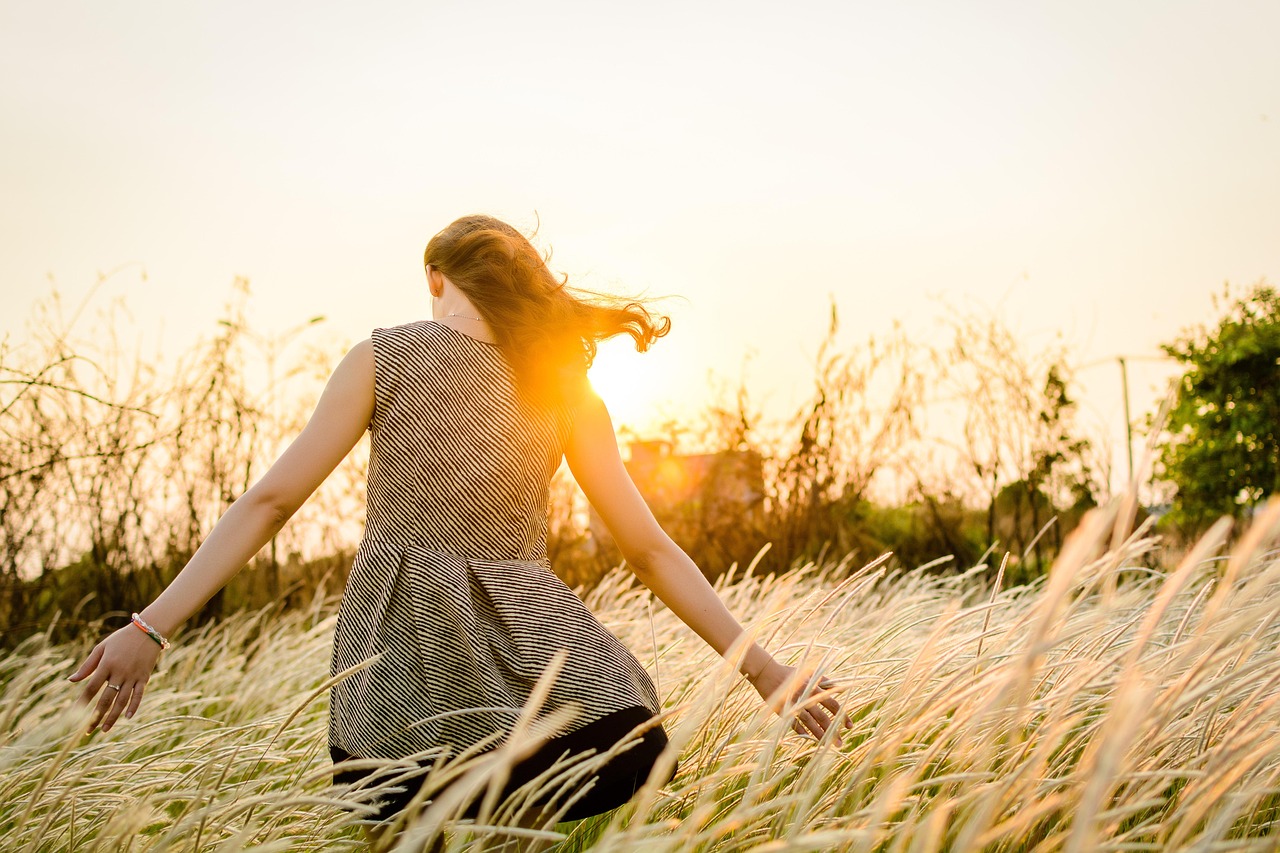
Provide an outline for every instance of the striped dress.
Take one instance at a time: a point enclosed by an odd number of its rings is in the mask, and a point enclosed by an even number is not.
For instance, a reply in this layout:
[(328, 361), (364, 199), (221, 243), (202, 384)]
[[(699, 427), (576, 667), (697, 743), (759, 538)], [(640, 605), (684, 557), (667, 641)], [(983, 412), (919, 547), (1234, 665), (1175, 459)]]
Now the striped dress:
[(661, 709), (654, 684), (636, 658), (550, 569), (545, 546), (549, 481), (561, 462), (572, 419), (567, 408), (549, 412), (529, 408), (515, 393), (513, 372), (499, 348), (439, 323), (424, 321), (374, 331), (375, 397), (368, 476), (366, 530), (353, 561), (336, 624), (331, 672), (337, 674), (375, 655), (380, 660), (332, 687), (329, 739), (333, 755), (397, 759), (440, 746), (453, 754), (512, 725), (533, 686), (554, 654), (566, 648), (568, 659), (548, 698), (546, 710), (569, 706), (578, 716), (556, 734), (568, 736), (629, 712), (648, 718)]

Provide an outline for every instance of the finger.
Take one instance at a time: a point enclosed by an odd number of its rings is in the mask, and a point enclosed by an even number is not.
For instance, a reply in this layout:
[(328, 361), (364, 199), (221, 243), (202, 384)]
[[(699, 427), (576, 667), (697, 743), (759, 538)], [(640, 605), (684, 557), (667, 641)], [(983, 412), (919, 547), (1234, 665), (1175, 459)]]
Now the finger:
[(825, 708), (833, 715), (839, 711), (839, 701), (829, 694), (823, 695), (824, 685), (817, 685), (815, 689), (802, 693), (796, 693), (796, 703), (806, 708), (816, 710), (820, 706)]
[(80, 704), (87, 705), (93, 701), (99, 690), (106, 681), (107, 675), (99, 669), (93, 674), (85, 684), (79, 699)]
[(131, 685), (121, 685), (121, 689), (117, 691), (108, 690), (107, 692), (115, 694), (115, 697), (103, 721), (103, 731), (108, 732), (127, 706), (132, 690)]
[(136, 683), (133, 687), (132, 693), (128, 707), (125, 713), (126, 719), (131, 719), (139, 708), (145, 688), (146, 681)]
[(825, 727), (814, 713), (807, 709), (803, 709), (798, 716), (813, 737), (820, 739), (825, 729)]
[[(841, 731), (851, 727), (852, 723), (838, 701), (831, 696), (825, 696), (821, 701), (821, 705), (829, 712), (825, 722), (824, 729), (830, 733), (832, 741), (838, 746), (843, 746)], [(824, 687), (829, 688), (835, 686), (824, 679)]]
[(82, 679), (95, 670), (104, 652), (104, 647), (99, 643), (91, 652), (85, 662), (67, 679), (74, 682)]
[(832, 732), (834, 718), (828, 717), (820, 712), (806, 709), (805, 713), (808, 714), (809, 725), (816, 739), (821, 740), (830, 732), (832, 741), (837, 746), (843, 746), (843, 741), (838, 732)]
[(833, 716), (839, 713), (840, 707), (838, 700), (833, 696), (829, 694), (822, 697), (820, 701), (823, 707), (825, 707)]
[(114, 701), (118, 691), (108, 688), (102, 690), (97, 702), (95, 709), (88, 728), (88, 732), (92, 732), (97, 728)]

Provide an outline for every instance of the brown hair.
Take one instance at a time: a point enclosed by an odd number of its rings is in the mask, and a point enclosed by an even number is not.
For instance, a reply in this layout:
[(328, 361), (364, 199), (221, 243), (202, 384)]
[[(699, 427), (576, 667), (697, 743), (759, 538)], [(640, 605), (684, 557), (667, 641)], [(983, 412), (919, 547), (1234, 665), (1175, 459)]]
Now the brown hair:
[(472, 215), (456, 220), (428, 241), (423, 263), (439, 270), (469, 298), (491, 329), (515, 373), (519, 389), (529, 400), (544, 404), (562, 403), (576, 396), (596, 353), (598, 341), (624, 333), (632, 337), (640, 353), (670, 330), (669, 317), (651, 314), (642, 301), (568, 288), (567, 276), (557, 279), (547, 266), (547, 261), (517, 229), (490, 216)]

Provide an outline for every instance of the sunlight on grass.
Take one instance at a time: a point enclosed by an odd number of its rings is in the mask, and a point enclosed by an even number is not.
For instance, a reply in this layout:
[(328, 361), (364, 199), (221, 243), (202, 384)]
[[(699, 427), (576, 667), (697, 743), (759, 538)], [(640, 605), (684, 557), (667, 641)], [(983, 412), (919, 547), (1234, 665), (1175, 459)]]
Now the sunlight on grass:
[[(780, 660), (815, 664), (833, 678), (853, 722), (842, 747), (797, 737), (720, 658), (624, 572), (616, 571), (586, 597), (589, 604), (651, 670), (659, 684), (680, 772), (663, 790), (647, 786), (632, 803), (606, 816), (522, 832), (562, 838), (562, 851), (827, 850), (1054, 850), (1273, 849), (1280, 799), (1280, 555), (1268, 549), (1280, 527), (1280, 505), (1273, 504), (1228, 552), (1224, 526), (1213, 529), (1180, 565), (1159, 573), (1141, 567), (1153, 543), (1119, 505), (1091, 514), (1065, 546), (1051, 574), (1031, 586), (993, 590), (994, 566), (942, 577), (934, 571), (890, 572), (882, 566), (801, 565), (778, 577), (739, 571), (717, 583), (725, 602)], [(358, 814), (342, 807), (346, 791), (331, 786), (326, 737), (327, 693), (303, 704), (326, 681), (336, 601), (318, 598), (310, 608), (242, 614), (181, 638), (155, 674), (139, 716), (104, 735), (80, 736), (84, 721), (65, 678), (98, 637), (60, 646), (34, 636), (0, 662), (0, 824), (4, 849), (19, 851), (365, 850)], [(408, 850), (443, 832), (450, 850), (462, 850), (514, 823), (519, 802), (502, 804), (478, 821), (459, 820), (448, 797), (440, 797), (405, 827), (395, 849)], [(510, 756), (498, 750), (443, 770), (464, 773), (460, 785), (481, 786)], [(590, 760), (565, 773), (589, 771)]]

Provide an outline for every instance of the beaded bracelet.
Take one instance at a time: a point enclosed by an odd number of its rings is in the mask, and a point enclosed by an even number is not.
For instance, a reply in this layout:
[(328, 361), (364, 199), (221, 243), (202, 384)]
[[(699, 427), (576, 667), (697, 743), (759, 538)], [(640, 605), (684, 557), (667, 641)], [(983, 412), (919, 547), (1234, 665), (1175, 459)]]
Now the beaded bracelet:
[(160, 646), (162, 650), (168, 650), (171, 646), (170, 641), (164, 637), (141, 618), (140, 614), (135, 612), (131, 617), (133, 624), (145, 633)]

